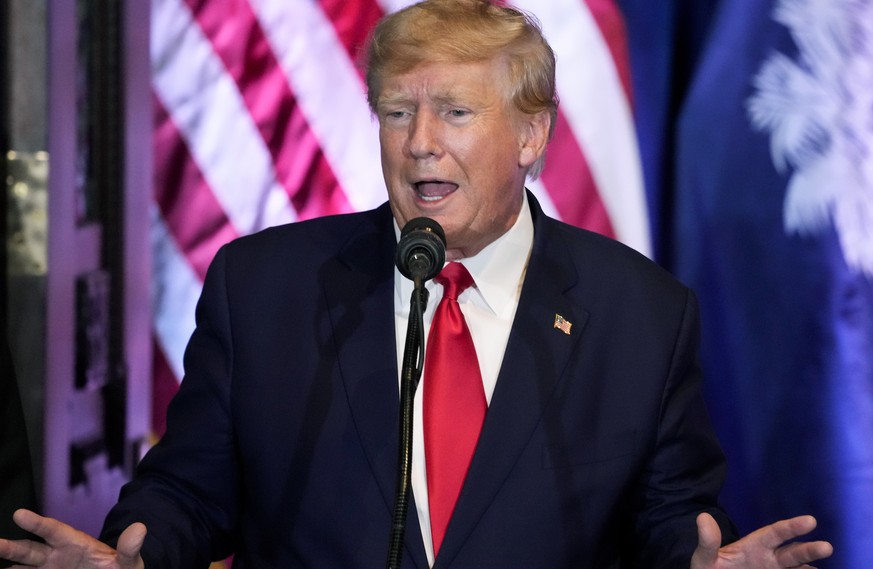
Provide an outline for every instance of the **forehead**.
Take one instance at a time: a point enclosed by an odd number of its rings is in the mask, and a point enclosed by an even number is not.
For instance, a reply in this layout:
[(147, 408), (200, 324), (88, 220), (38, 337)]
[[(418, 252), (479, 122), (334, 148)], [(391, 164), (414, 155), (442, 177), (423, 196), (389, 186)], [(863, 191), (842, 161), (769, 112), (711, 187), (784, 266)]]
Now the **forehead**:
[(497, 99), (502, 99), (505, 89), (506, 68), (497, 59), (484, 61), (459, 63), (447, 62), (428, 62), (417, 66), (405, 73), (390, 75), (383, 79), (378, 99), (378, 104), (386, 104), (394, 101), (417, 100), (423, 98), (434, 100), (463, 101), (469, 100), (487, 102)]

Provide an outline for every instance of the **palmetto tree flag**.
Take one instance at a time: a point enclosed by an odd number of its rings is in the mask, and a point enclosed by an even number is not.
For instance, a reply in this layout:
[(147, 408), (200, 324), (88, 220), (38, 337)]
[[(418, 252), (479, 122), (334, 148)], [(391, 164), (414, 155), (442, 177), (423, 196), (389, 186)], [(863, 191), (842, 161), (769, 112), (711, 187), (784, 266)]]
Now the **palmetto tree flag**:
[[(407, 0), (152, 0), (151, 47), (154, 101), (155, 197), (152, 210), (154, 343), (154, 431), (163, 433), (165, 408), (183, 374), (183, 350), (193, 329), (194, 308), (207, 266), (220, 246), (233, 238), (270, 226), (318, 216), (374, 208), (387, 198), (381, 173), (376, 123), (367, 108), (362, 74), (356, 63), (369, 31), (382, 15), (411, 3)], [(632, 113), (626, 38), (621, 15), (613, 0), (517, 0), (511, 3), (536, 14), (559, 59), (557, 83), (562, 102), (546, 166), (541, 178), (529, 184), (548, 214), (617, 238), (647, 254), (651, 253), (646, 200)]]
[(864, 0), (724, 0), (719, 5), (676, 128), (677, 144), (673, 253), (675, 272), (696, 290), (701, 300), (703, 324), (702, 355), (711, 410), (730, 462), (728, 485), (723, 497), (728, 510), (744, 531), (789, 515), (813, 513), (821, 520), (818, 536), (834, 541), (838, 553), (819, 567), (866, 567), (873, 556), (873, 222), (873, 4)]

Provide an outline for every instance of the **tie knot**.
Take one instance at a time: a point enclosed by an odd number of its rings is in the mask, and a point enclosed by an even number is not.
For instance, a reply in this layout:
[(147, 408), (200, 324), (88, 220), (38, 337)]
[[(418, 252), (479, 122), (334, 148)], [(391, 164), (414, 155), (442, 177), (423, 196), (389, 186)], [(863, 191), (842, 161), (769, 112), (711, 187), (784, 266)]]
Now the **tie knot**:
[(474, 280), (463, 264), (456, 262), (449, 262), (434, 279), (438, 283), (444, 286), (444, 291), (443, 296), (449, 298), (456, 300), (459, 295), (465, 290), (474, 284)]

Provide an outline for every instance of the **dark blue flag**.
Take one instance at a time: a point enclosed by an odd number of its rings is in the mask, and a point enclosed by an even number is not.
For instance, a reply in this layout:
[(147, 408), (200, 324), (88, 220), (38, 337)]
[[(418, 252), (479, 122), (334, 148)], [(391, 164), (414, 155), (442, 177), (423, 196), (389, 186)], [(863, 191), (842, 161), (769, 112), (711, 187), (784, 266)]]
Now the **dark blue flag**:
[(675, 126), (674, 185), (663, 193), (672, 201), (671, 242), (663, 246), (671, 268), (700, 295), (704, 330), (702, 352), (709, 405), (731, 465), (723, 502), (743, 533), (781, 518), (810, 513), (820, 520), (814, 537), (834, 542), (836, 555), (818, 567), (866, 568), (873, 557), (873, 3), (869, 0), (731, 0), (721, 2), (711, 21)]

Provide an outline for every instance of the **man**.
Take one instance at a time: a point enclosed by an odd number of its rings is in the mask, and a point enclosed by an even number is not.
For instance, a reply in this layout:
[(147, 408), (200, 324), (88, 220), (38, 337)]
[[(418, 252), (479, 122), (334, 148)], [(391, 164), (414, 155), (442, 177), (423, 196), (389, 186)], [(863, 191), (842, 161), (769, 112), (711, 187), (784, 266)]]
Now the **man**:
[[(460, 494), (450, 499), (450, 520), (438, 518), (444, 502), (435, 499), (428, 428), (428, 358), (417, 398), (413, 467), (414, 506), (408, 516), (403, 567), (502, 568), (621, 567), (796, 567), (831, 554), (829, 543), (781, 544), (813, 529), (809, 516), (776, 523), (721, 549), (722, 537), (733, 538), (731, 525), (716, 501), (724, 470), (723, 459), (703, 408), (696, 361), (697, 315), (693, 294), (643, 257), (615, 242), (548, 219), (524, 188), (526, 176), (540, 167), (555, 115), (554, 56), (533, 21), (514, 10), (472, 0), (430, 0), (386, 18), (374, 33), (367, 76), (370, 104), (379, 120), (383, 167), (390, 203), (370, 212), (294, 224), (241, 239), (220, 250), (208, 273), (186, 357), (186, 377), (169, 411), (167, 435), (145, 458), (108, 518), (102, 536), (117, 551), (54, 520), (19, 511), (17, 522), (46, 539), (47, 547), (0, 542), (0, 554), (36, 567), (197, 568), (233, 552), (235, 567), (374, 567), (387, 558), (398, 443), (398, 361), (405, 332), (411, 286), (392, 266), (399, 228), (422, 215), (437, 220), (447, 232), (447, 260), (464, 265), (476, 284), (457, 295), (475, 350), (486, 412)], [(432, 293), (424, 322), (436, 321), (444, 286), (429, 282)]]

